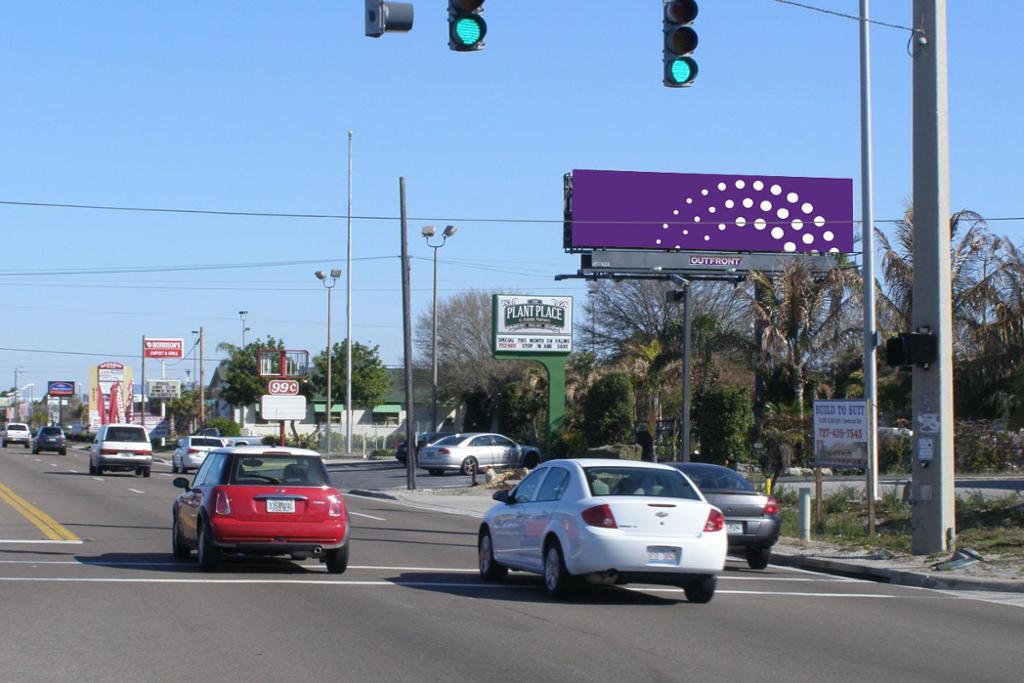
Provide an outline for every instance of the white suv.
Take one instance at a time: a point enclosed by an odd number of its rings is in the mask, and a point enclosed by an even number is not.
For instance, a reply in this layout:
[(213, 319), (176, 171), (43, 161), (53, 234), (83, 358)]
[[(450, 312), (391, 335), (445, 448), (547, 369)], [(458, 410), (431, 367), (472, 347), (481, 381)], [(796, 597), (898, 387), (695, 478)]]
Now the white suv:
[(26, 448), (31, 448), (31, 433), (27, 424), (21, 423), (9, 423), (6, 428), (5, 435), (2, 440), (2, 445), (5, 449), (9, 444), (16, 443), (20, 443)]
[(99, 475), (105, 470), (133, 471), (136, 476), (150, 477), (152, 462), (152, 448), (148, 432), (141, 425), (116, 423), (102, 426), (91, 446), (89, 468), (90, 474)]

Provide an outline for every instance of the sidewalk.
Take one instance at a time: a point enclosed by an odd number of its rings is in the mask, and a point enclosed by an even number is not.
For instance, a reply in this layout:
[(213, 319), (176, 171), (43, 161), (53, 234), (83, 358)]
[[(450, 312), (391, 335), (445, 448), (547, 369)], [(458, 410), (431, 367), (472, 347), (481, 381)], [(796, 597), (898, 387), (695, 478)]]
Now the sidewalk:
[[(890, 553), (846, 548), (825, 543), (812, 541), (805, 543), (798, 539), (783, 537), (772, 549), (771, 560), (774, 564), (905, 586), (946, 590), (1024, 593), (1024, 567), (983, 561), (947, 571), (933, 570), (932, 566), (951, 558), (947, 557), (898, 555)], [(383, 490), (351, 489), (349, 494), (389, 499), (442, 512), (480, 518), (496, 503), (491, 497), (496, 490), (479, 487), (463, 489), (420, 489), (412, 492), (403, 488)]]

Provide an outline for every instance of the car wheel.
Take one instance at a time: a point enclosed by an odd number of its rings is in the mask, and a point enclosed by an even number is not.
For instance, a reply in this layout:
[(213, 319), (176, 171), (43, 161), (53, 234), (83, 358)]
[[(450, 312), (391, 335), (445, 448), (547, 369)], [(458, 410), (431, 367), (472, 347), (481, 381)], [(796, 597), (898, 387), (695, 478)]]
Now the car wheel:
[(143, 468), (136, 468), (133, 473), (133, 476), (142, 476), (143, 472)]
[(684, 592), (689, 602), (702, 604), (709, 602), (712, 598), (716, 589), (717, 581), (716, 576), (704, 576), (689, 583), (684, 586)]
[(551, 597), (562, 598), (568, 595), (573, 583), (573, 578), (566, 568), (559, 542), (555, 540), (550, 540), (545, 547), (544, 556), (544, 581), (547, 592)]
[(148, 467), (144, 469), (142, 474), (143, 478), (150, 478), (151, 476), (151, 468)]
[(463, 475), (472, 476), (477, 471), (479, 466), (476, 458), (471, 456), (462, 461), (461, 472)]
[(39, 454), (39, 451), (37, 449), (33, 449), (32, 452), (32, 454)]
[(508, 569), (495, 561), (493, 554), (493, 545), (491, 535), (487, 529), (480, 531), (478, 542), (478, 547), (479, 569), (481, 578), (485, 581), (497, 581), (502, 579), (508, 574)]
[(428, 471), (429, 475), (434, 476), (443, 476), (444, 472), (444, 469), (430, 468)]
[(66, 448), (63, 448), (59, 450), (59, 455), (64, 456), (68, 455), (67, 454), (67, 452)]
[(207, 526), (205, 521), (200, 521), (198, 538), (197, 543), (197, 558), (199, 566), (202, 571), (214, 571), (217, 567), (220, 561), (221, 554), (220, 549), (215, 546), (207, 530)]
[(180, 526), (176, 511), (175, 510), (172, 526), (172, 554), (175, 559), (187, 559), (190, 555), (190, 550), (185, 544), (180, 532)]
[(324, 551), (324, 560), (328, 573), (335, 574), (340, 574), (345, 572), (348, 564), (349, 550), (347, 543), (340, 548)]
[(175, 474), (179, 472), (179, 470), (178, 466), (172, 456), (171, 470), (172, 474)]
[(527, 453), (524, 459), (524, 467), (531, 470), (535, 468), (539, 465), (540, 459), (539, 454), (531, 451), (532, 452)]
[(3, 440), (2, 442), (2, 446), (3, 448), (7, 448), (7, 444), (6, 440)]
[(24, 443), (23, 446), (27, 449), (31, 448), (30, 447), (30, 444), (28, 443)]
[(770, 558), (770, 548), (748, 548), (746, 552), (746, 559), (750, 568), (759, 570), (764, 569), (768, 566)]

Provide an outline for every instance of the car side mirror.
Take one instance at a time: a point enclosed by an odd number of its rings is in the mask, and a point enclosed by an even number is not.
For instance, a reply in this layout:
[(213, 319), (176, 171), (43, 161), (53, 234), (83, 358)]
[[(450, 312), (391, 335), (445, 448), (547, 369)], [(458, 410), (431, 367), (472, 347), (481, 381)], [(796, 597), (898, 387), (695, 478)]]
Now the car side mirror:
[(510, 494), (510, 492), (506, 490), (500, 490), (495, 492), (491, 497), (495, 500), (507, 504), (511, 504), (514, 500)]
[(188, 491), (190, 487), (190, 483), (188, 479), (184, 477), (178, 477), (172, 480), (173, 487), (174, 486)]

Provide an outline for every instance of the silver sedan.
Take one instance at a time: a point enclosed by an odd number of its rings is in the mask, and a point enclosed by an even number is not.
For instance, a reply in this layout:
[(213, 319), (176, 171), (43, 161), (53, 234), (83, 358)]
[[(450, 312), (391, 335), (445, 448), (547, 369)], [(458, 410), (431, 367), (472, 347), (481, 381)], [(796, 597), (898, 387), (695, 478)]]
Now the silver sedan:
[(449, 471), (458, 472), (468, 475), (485, 467), (502, 466), (536, 466), (539, 462), (539, 451), (531, 447), (521, 446), (503, 435), (491, 433), (461, 433), (448, 436), (420, 449), (416, 465), (427, 470), (430, 475), (439, 476)]

